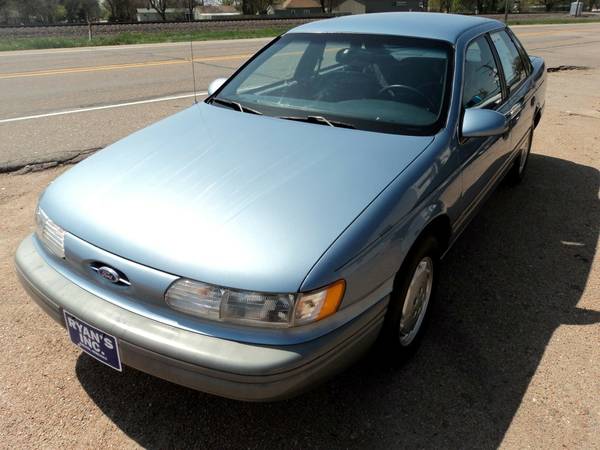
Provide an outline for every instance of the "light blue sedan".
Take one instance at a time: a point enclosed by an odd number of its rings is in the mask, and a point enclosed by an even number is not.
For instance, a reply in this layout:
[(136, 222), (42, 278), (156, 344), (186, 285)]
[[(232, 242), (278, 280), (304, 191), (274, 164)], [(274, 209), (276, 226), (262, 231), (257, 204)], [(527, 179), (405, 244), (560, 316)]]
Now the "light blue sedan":
[(22, 242), (15, 258), (22, 283), (41, 308), (67, 329), (71, 340), (90, 356), (119, 371), (126, 365), (182, 385), (223, 396), (245, 400), (276, 400), (307, 390), (352, 363), (376, 342), (391, 363), (401, 361), (415, 350), (424, 332), (442, 258), (498, 183), (506, 177), (517, 183), (524, 175), (534, 130), (544, 112), (545, 72), (543, 59), (530, 56), (505, 24), (483, 18), (427, 13), (388, 13), (345, 17), (304, 24), (275, 39), (229, 78), (211, 83), (208, 99), (119, 142), (85, 160), (54, 181), (41, 196), (36, 213), (37, 231)]

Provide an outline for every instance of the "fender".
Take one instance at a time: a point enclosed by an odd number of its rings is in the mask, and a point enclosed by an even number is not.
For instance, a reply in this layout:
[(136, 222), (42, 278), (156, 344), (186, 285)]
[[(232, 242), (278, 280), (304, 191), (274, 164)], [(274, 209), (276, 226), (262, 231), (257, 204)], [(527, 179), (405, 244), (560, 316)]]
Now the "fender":
[(336, 240), (323, 255), (307, 275), (300, 287), (300, 291), (309, 291), (341, 278), (346, 279), (347, 289), (342, 308), (366, 297), (374, 286), (388, 285), (390, 292), (393, 283), (389, 283), (401, 266), (408, 252), (424, 230), (442, 216), (450, 223), (459, 216), (461, 186), (459, 154), (457, 150), (439, 144), (448, 140), (444, 137), (437, 139), (389, 186), (355, 220)]

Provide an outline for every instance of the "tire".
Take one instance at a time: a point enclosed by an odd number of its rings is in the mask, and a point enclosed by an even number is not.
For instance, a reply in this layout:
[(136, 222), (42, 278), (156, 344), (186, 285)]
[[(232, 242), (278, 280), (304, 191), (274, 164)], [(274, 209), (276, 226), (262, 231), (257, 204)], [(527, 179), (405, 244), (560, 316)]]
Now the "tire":
[[(378, 353), (382, 360), (387, 365), (397, 366), (406, 361), (417, 349), (424, 334), (431, 305), (435, 295), (439, 271), (439, 246), (437, 241), (433, 236), (428, 236), (419, 240), (411, 250), (396, 277), (388, 308), (381, 333), (379, 337)], [(428, 269), (431, 270), (430, 281), (423, 279)], [(418, 313), (412, 308), (420, 302), (421, 306)], [(420, 294), (425, 296), (419, 301)], [(411, 313), (417, 314), (416, 320)], [(417, 282), (418, 290), (414, 289)]]
[(507, 174), (506, 181), (511, 185), (517, 185), (523, 180), (527, 166), (528, 161), (532, 144), (533, 136), (533, 126), (529, 133), (527, 146), (525, 151), (521, 151), (519, 155), (515, 160), (512, 167)]

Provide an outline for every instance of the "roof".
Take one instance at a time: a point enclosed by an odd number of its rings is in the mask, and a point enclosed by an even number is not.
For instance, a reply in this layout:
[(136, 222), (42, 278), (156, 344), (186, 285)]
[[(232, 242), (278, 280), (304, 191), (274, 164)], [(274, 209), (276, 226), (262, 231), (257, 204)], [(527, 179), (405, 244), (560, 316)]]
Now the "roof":
[(285, 0), (279, 4), (275, 5), (275, 9), (294, 9), (305, 8), (303, 9), (312, 8), (317, 8), (321, 9), (321, 5), (319, 1), (315, 0)]
[(477, 16), (470, 16), (440, 13), (418, 12), (393, 12), (391, 13), (378, 13), (354, 15), (312, 22), (302, 25), (291, 30), (291, 33), (307, 32), (322, 33), (352, 33), (383, 34), (427, 38), (455, 42), (461, 34), (470, 29), (485, 25), (505, 26), (502, 22)]

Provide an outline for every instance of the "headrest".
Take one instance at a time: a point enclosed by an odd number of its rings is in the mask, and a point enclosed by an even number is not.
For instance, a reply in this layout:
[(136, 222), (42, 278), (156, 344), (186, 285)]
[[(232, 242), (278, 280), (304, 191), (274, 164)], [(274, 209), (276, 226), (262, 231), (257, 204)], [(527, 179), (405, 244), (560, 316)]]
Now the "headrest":
[(362, 49), (356, 49), (346, 48), (339, 50), (336, 54), (336, 61), (340, 64), (354, 66), (365, 66), (371, 63), (372, 56), (370, 52)]

